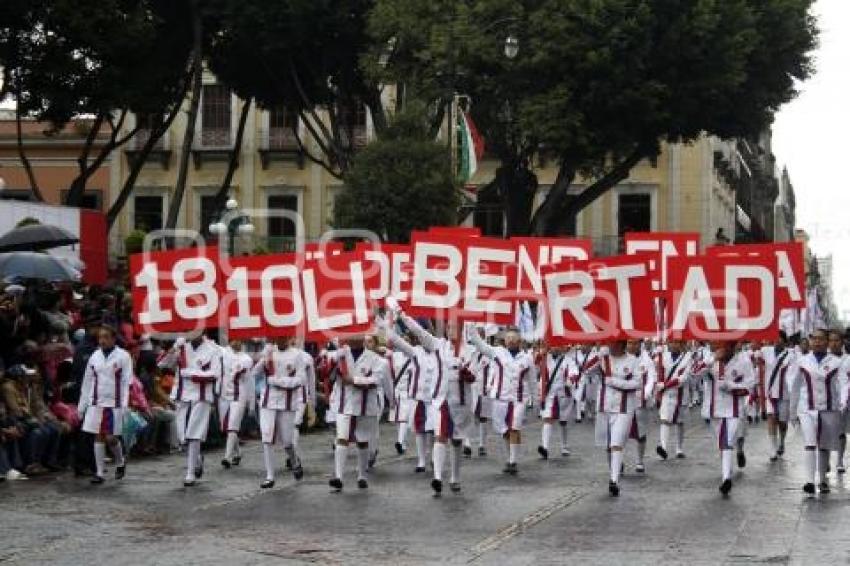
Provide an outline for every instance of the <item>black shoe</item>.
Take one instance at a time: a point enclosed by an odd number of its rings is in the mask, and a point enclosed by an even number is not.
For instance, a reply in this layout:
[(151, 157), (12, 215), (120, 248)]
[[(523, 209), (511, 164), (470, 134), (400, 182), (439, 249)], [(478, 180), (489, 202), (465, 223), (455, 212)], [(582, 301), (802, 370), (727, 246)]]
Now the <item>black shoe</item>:
[(678, 459), (685, 459), (686, 457), (685, 453), (681, 452), (677, 452), (676, 457)]
[(427, 469), (423, 466), (417, 466), (415, 469), (415, 473), (424, 473), (426, 470)]
[(333, 489), (338, 492), (342, 490), (343, 488), (343, 483), (341, 479), (337, 478), (333, 478), (329, 480), (329, 486)]
[(126, 473), (126, 464), (121, 466), (116, 467), (115, 476), (115, 480), (120, 480), (124, 478)]
[(431, 486), (435, 493), (435, 496), (439, 496), (441, 494), (442, 490), (442, 481), (438, 479), (432, 479), (431, 484)]
[(292, 467), (292, 462), (290, 458), (287, 458), (285, 462), (285, 469), (288, 470), (292, 470), (293, 466)]
[(304, 472), (302, 465), (299, 463), (293, 470), (293, 476), (296, 481), (300, 481), (303, 478)]
[(397, 452), (398, 455), (402, 455), (406, 452), (401, 442), (396, 442), (395, 444), (395, 448)]
[(775, 454), (769, 458), (770, 463), (774, 463), (778, 461), (778, 456), (779, 455)]
[(461, 491), (461, 487), (460, 483), (451, 483), (449, 484), (450, 490), (454, 493), (458, 493)]
[(188, 480), (188, 479), (183, 482), (184, 487), (194, 487), (196, 484), (196, 480)]
[(370, 456), (368, 462), (368, 469), (373, 469), (377, 461), (378, 453), (377, 449), (374, 453), (370, 454)]
[(241, 462), (241, 456), (237, 455), (232, 458), (232, 462), (231, 460), (233, 466), (239, 466)]
[(781, 447), (777, 450), (776, 454), (781, 457), (782, 456), (783, 456), (785, 451), (784, 446), (779, 446)]
[(260, 484), (261, 489), (266, 489), (273, 488), (275, 484), (275, 480), (266, 479)]
[(732, 488), (732, 481), (729, 479), (725, 479), (721, 485), (720, 484), (719, 491), (725, 496), (727, 496), (730, 492)]
[(737, 464), (739, 468), (743, 468), (746, 467), (746, 457), (744, 453), (745, 452), (739, 451), (737, 454)]
[(222, 459), (221, 464), (221, 466), (225, 469), (230, 469), (231, 467), (231, 463), (230, 461), (226, 459)]
[(503, 468), (503, 472), (513, 476), (517, 475), (518, 471), (518, 468), (517, 463), (507, 463), (504, 469)]
[(105, 479), (101, 476), (95, 475), (90, 479), (90, 483), (94, 485), (98, 485), (104, 483)]
[(361, 489), (367, 489), (368, 487), (368, 481), (364, 478), (362, 478), (358, 480), (358, 488)]
[(549, 454), (547, 449), (542, 446), (538, 446), (538, 450), (537, 448), (538, 453), (543, 460), (548, 460)]
[(464, 446), (463, 449), (463, 456), (467, 458), (471, 458), (472, 454), (472, 448), (469, 446)]
[(478, 456), (480, 457), (484, 457), (487, 455), (487, 451), (485, 447), (481, 446), (478, 450)]
[(657, 452), (658, 456), (665, 460), (668, 458), (668, 454), (666, 450), (660, 445), (658, 445), (656, 449), (656, 454)]
[(812, 483), (807, 483), (803, 486), (803, 490), (807, 495), (812, 496), (815, 494), (815, 485)]
[(828, 483), (826, 482), (822, 482), (818, 485), (820, 493), (825, 494), (827, 494), (831, 492), (830, 487)]
[(609, 494), (613, 497), (618, 497), (620, 493), (620, 490), (619, 486), (616, 482), (610, 481), (609, 484)]

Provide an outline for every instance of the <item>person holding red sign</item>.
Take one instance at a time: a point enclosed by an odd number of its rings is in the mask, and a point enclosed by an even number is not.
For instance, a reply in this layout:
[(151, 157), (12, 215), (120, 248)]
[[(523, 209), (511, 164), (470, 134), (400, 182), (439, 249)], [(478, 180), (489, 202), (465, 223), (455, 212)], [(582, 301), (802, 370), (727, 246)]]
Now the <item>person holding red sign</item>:
[(255, 368), (256, 373), (265, 377), (265, 386), (261, 395), (259, 413), (266, 477), (260, 487), (266, 489), (275, 486), (273, 445), (277, 442), (281, 443), (291, 464), (294, 478), (299, 481), (303, 476), (303, 468), (294, 443), (295, 430), (299, 412), (303, 410), (307, 368), (302, 351), (294, 346), (291, 339), (280, 338), (276, 345), (268, 344)]
[(824, 329), (817, 329), (810, 336), (811, 351), (798, 359), (791, 387), (790, 407), (791, 413), (799, 423), (804, 442), (804, 460), (807, 480), (802, 489), (808, 496), (813, 497), (815, 493), (815, 480), (819, 471), (819, 487), (821, 494), (829, 493), (830, 489), (827, 479), (830, 451), (838, 450), (841, 428), (840, 398), (844, 376), (840, 375), (844, 364), (842, 357), (832, 354), (829, 348), (830, 335)]
[[(390, 309), (417, 338), (424, 349), (432, 355), (437, 374), (431, 393), (434, 428), (433, 464), (434, 474), (431, 485), (437, 497), (442, 493), (443, 473), (449, 442), (451, 442), (450, 465), (450, 488), (452, 492), (460, 492), (460, 468), (462, 443), (472, 422), (471, 404), (472, 398), (471, 386), (472, 382), (471, 375), (460, 371), (460, 363), (454, 353), (453, 345), (449, 340), (436, 337), (411, 318), (405, 315), (395, 300), (389, 298), (386, 303)], [(396, 337), (392, 342), (399, 343), (400, 339)]]
[(206, 439), (209, 423), (212, 403), (214, 399), (214, 388), (221, 375), (222, 350), (215, 342), (200, 334), (188, 342), (183, 338), (178, 338), (171, 349), (159, 362), (160, 367), (177, 367), (177, 384), (172, 389), (172, 399), (178, 407), (177, 419), (179, 430), (178, 437), (187, 443), (187, 471), (184, 483), (184, 487), (193, 487), (203, 474), (203, 458), (201, 452), (201, 443)]
[(719, 489), (724, 496), (728, 495), (732, 488), (732, 474), (733, 466), (732, 453), (737, 444), (739, 451), (739, 464), (743, 453), (740, 438), (741, 419), (745, 418), (747, 398), (756, 381), (755, 370), (747, 354), (737, 350), (737, 342), (729, 341), (715, 343), (712, 359), (706, 361), (706, 372), (704, 377), (708, 382), (707, 395), (703, 402), (707, 403), (709, 417), (714, 421), (721, 458), (722, 482)]
[(692, 379), (691, 372), (694, 362), (693, 354), (685, 349), (685, 343), (680, 340), (671, 340), (655, 355), (655, 365), (657, 370), (658, 380), (656, 388), (659, 402), (659, 412), (660, 428), (659, 441), (656, 451), (663, 460), (667, 460), (671, 428), (675, 427), (677, 432), (676, 449), (676, 458), (684, 458), (684, 421), (688, 406), (687, 397)]
[(504, 346), (491, 346), (483, 341), (476, 329), (468, 327), (467, 333), (468, 339), (475, 348), (491, 360), (490, 370), (492, 377), (491, 391), (492, 411), (492, 419), (494, 431), (504, 437), (508, 455), (508, 460), (503, 471), (514, 476), (518, 473), (517, 461), (521, 443), (521, 432), (523, 427), (525, 407), (534, 390), (532, 375), (534, 361), (531, 355), (521, 350), (521, 338), (518, 332), (512, 328), (504, 333)]
[(221, 464), (226, 470), (241, 463), (238, 434), (245, 414), (254, 414), (256, 407), (255, 382), (253, 369), (254, 363), (251, 357), (243, 351), (241, 341), (233, 340), (228, 347), (224, 348), (222, 360), (223, 366), (221, 380), (218, 385), (219, 397), (219, 416), (221, 423), (221, 431), (227, 436), (225, 454)]
[(762, 365), (765, 377), (764, 392), (766, 399), (767, 428), (772, 447), (771, 462), (776, 462), (785, 452), (785, 442), (790, 414), (789, 379), (796, 360), (796, 352), (789, 346), (785, 332), (780, 331), (778, 340), (773, 345), (765, 345), (756, 352), (757, 362)]
[(104, 326), (98, 332), (99, 347), (90, 357), (84, 375), (78, 407), (78, 413), (82, 421), (82, 431), (95, 435), (94, 450), (96, 471), (91, 480), (91, 484), (102, 484), (105, 480), (105, 459), (107, 443), (115, 456), (116, 466), (115, 478), (119, 480), (125, 476), (126, 465), (121, 443), (117, 438), (122, 432), (124, 411), (128, 409), (130, 381), (133, 375), (133, 365), (129, 353), (116, 345), (116, 333), (113, 328)]
[(409, 331), (407, 339), (402, 338), (386, 325), (381, 329), (385, 336), (389, 347), (404, 354), (410, 362), (412, 373), (408, 381), (408, 388), (407, 392), (408, 404), (407, 414), (412, 424), (416, 442), (417, 458), (416, 473), (423, 473), (426, 468), (426, 454), (429, 443), (428, 435), (433, 434), (434, 427), (433, 422), (434, 416), (430, 408), (432, 391), (436, 376), (435, 358), (418, 341), (417, 335)]
[(358, 488), (363, 489), (369, 488), (367, 478), (370, 442), (374, 436), (374, 428), (378, 426), (380, 406), (378, 399), (378, 384), (388, 370), (387, 363), (380, 354), (365, 348), (366, 336), (347, 338), (347, 344), (338, 350), (327, 354), (333, 354), (337, 361), (337, 369), (341, 386), (339, 391), (341, 412), (336, 415), (336, 442), (334, 464), (334, 475), (329, 481), (330, 487), (337, 492), (342, 491), (345, 463), (350, 442), (354, 442), (358, 450)]
[(607, 348), (603, 348), (600, 353), (600, 365), (602, 376), (597, 404), (596, 428), (595, 432), (597, 446), (605, 447), (608, 453), (610, 474), (609, 492), (612, 497), (618, 497), (620, 492), (619, 481), (623, 463), (623, 449), (632, 425), (638, 402), (638, 392), (642, 386), (639, 359), (626, 351), (626, 340), (613, 341)]
[(573, 390), (578, 371), (570, 359), (562, 349), (556, 348), (549, 349), (544, 345), (537, 354), (537, 361), (540, 378), (540, 396), (541, 416), (543, 423), (541, 433), (541, 444), (538, 448), (538, 452), (543, 460), (548, 460), (552, 429), (556, 422), (560, 425), (561, 439), (561, 455), (566, 457), (570, 454), (567, 437), (567, 428), (569, 419), (573, 417), (575, 410), (575, 403), (573, 399)]

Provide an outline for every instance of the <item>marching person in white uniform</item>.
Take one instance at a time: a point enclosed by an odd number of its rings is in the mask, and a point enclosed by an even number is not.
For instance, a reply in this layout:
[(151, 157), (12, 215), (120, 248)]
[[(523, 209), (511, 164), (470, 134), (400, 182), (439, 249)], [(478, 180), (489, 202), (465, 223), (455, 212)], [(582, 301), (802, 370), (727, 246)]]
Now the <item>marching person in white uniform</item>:
[(760, 348), (756, 354), (757, 361), (762, 365), (765, 377), (764, 394), (766, 398), (767, 429), (773, 451), (769, 461), (774, 462), (784, 454), (785, 448), (785, 442), (790, 414), (789, 378), (791, 380), (796, 357), (795, 351), (788, 346), (787, 338), (784, 332), (780, 331), (779, 338), (775, 345), (767, 345)]
[(839, 437), (841, 426), (841, 401), (842, 381), (847, 378), (841, 374), (843, 359), (828, 352), (828, 332), (819, 328), (810, 335), (811, 352), (798, 358), (791, 387), (790, 408), (792, 414), (799, 423), (804, 442), (804, 460), (807, 480), (802, 490), (809, 496), (815, 495), (815, 480), (819, 471), (821, 493), (828, 493), (830, 489), (827, 479), (830, 452), (839, 449)]
[(82, 419), (82, 431), (95, 435), (94, 450), (96, 471), (91, 480), (91, 484), (102, 484), (105, 480), (105, 467), (106, 447), (108, 444), (115, 458), (116, 466), (115, 479), (120, 480), (125, 476), (126, 464), (121, 443), (118, 438), (122, 433), (124, 410), (128, 408), (130, 383), (133, 373), (132, 360), (127, 352), (116, 345), (116, 333), (113, 328), (104, 326), (98, 332), (99, 347), (90, 357), (84, 375), (78, 407), (78, 413)]
[[(367, 335), (365, 343), (365, 347), (369, 350), (378, 353), (387, 363), (387, 371), (383, 372), (378, 382), (379, 422), (384, 413), (385, 407), (388, 403), (391, 410), (394, 397), (394, 386), (393, 381), (389, 367), (389, 361), (386, 360), (386, 349), (379, 346), (377, 336), (373, 335)], [(378, 453), (380, 426), (376, 426), (373, 432), (373, 436), (370, 442), (370, 454), (368, 464), (369, 469), (373, 468), (377, 461)]]
[(626, 341), (615, 341), (607, 348), (601, 348), (600, 355), (601, 383), (597, 400), (596, 437), (597, 446), (605, 447), (608, 452), (610, 473), (609, 492), (612, 497), (618, 497), (620, 492), (619, 481), (623, 459), (623, 449), (632, 425), (638, 402), (638, 392), (642, 386), (640, 375), (640, 360), (626, 351)]
[(241, 341), (233, 340), (228, 347), (223, 349), (222, 362), (223, 366), (221, 380), (218, 386), (219, 396), (219, 415), (222, 432), (226, 435), (226, 449), (221, 464), (226, 470), (241, 463), (241, 455), (239, 447), (239, 434), (244, 414), (255, 414), (256, 408), (255, 383), (253, 369), (254, 363), (250, 355), (243, 351)]
[(714, 423), (721, 457), (722, 482), (719, 489), (724, 496), (729, 494), (732, 488), (732, 473), (733, 469), (732, 452), (739, 439), (739, 430), (742, 420), (746, 418), (746, 408), (747, 398), (756, 381), (755, 370), (748, 355), (736, 350), (736, 342), (718, 342), (715, 346), (712, 358), (704, 361), (706, 370), (704, 377), (708, 383), (706, 396), (704, 402), (708, 408), (707, 413)]
[(599, 353), (596, 348), (588, 344), (575, 346), (569, 354), (578, 372), (574, 389), (576, 406), (575, 419), (578, 424), (582, 421), (587, 411), (595, 411), (596, 395), (598, 391)]
[(222, 349), (214, 342), (202, 334), (187, 342), (181, 337), (176, 340), (171, 350), (159, 362), (161, 367), (177, 367), (177, 382), (171, 393), (173, 402), (177, 405), (178, 436), (187, 443), (187, 471), (183, 486), (192, 487), (203, 474), (203, 458), (201, 454), (201, 444), (206, 438), (208, 430), (215, 385), (221, 379), (222, 363)]
[(561, 348), (548, 349), (545, 345), (538, 354), (539, 358), (538, 363), (540, 378), (540, 401), (541, 411), (540, 415), (543, 420), (541, 435), (541, 443), (537, 450), (543, 460), (548, 459), (552, 430), (555, 423), (559, 424), (561, 435), (561, 455), (567, 457), (570, 453), (568, 443), (567, 428), (569, 419), (573, 417), (576, 407), (573, 396), (574, 380), (578, 377), (578, 372), (571, 360)]
[[(473, 399), (472, 410), (478, 433), (478, 456), (483, 457), (487, 455), (487, 433), (492, 412), (490, 394), (490, 361), (484, 354), (480, 352), (467, 340), (464, 345), (461, 355), (463, 367), (474, 379), (472, 390)], [(465, 442), (464, 455), (472, 456), (471, 438), (467, 438)], [(485, 332), (482, 327), (476, 330), (481, 338), (484, 338)]]
[(692, 378), (692, 372), (694, 361), (692, 353), (686, 350), (684, 342), (680, 340), (670, 340), (666, 348), (662, 348), (656, 355), (655, 360), (656, 372), (658, 376), (656, 390), (659, 407), (660, 432), (657, 453), (665, 461), (668, 457), (668, 451), (671, 430), (674, 426), (676, 430), (676, 458), (685, 458), (683, 449), (685, 417), (688, 406), (687, 398)]
[(395, 444), (395, 448), (398, 455), (404, 455), (407, 449), (408, 421), (408, 402), (407, 393), (412, 372), (412, 360), (401, 351), (388, 349), (385, 355), (388, 365), (388, 370), (393, 383), (394, 398), (390, 409), (389, 421), (397, 425), (397, 436)]
[(303, 476), (303, 468), (295, 446), (295, 431), (299, 414), (303, 410), (305, 395), (305, 375), (307, 371), (307, 364), (303, 355), (303, 351), (293, 346), (291, 339), (284, 338), (277, 340), (277, 345), (268, 344), (254, 370), (265, 377), (265, 386), (261, 395), (259, 412), (266, 476), (260, 487), (265, 489), (273, 487), (275, 483), (273, 445), (280, 442), (291, 463), (294, 478), (299, 481)]
[(334, 475), (329, 481), (330, 487), (337, 492), (342, 490), (345, 462), (350, 442), (356, 443), (358, 451), (358, 488), (363, 489), (369, 488), (367, 477), (369, 454), (369, 443), (374, 435), (374, 427), (378, 426), (379, 411), (378, 392), (378, 384), (388, 370), (387, 364), (381, 355), (365, 348), (365, 336), (347, 339), (347, 345), (332, 353), (336, 359), (340, 385), (339, 391), (341, 412), (336, 415), (336, 443), (334, 463)]
[(627, 341), (626, 349), (629, 354), (636, 356), (639, 360), (639, 374), (642, 386), (637, 390), (638, 399), (637, 406), (629, 433), (629, 438), (637, 441), (637, 462), (634, 470), (639, 473), (645, 473), (645, 457), (650, 415), (653, 405), (656, 377), (655, 365), (649, 352), (643, 348), (640, 340), (632, 339)]
[(491, 361), (490, 368), (491, 379), (490, 392), (493, 429), (505, 439), (508, 457), (504, 472), (515, 476), (518, 471), (517, 461), (521, 444), (521, 433), (524, 422), (524, 415), (527, 401), (534, 395), (533, 371), (534, 361), (531, 355), (521, 350), (521, 337), (516, 330), (510, 329), (504, 333), (504, 346), (491, 346), (484, 341), (473, 327), (467, 327), (468, 339), (476, 349), (485, 355)]
[(431, 409), (432, 395), (437, 374), (437, 370), (435, 357), (420, 344), (417, 336), (408, 328), (408, 339), (404, 339), (386, 324), (381, 330), (385, 335), (389, 347), (404, 354), (410, 362), (407, 395), (407, 418), (414, 431), (417, 455), (416, 473), (423, 473), (426, 468), (427, 450), (429, 442), (429, 435), (433, 433), (434, 427), (433, 419), (434, 415)]
[(846, 473), (845, 461), (844, 459), (846, 448), (847, 438), (846, 436), (850, 428), (850, 355), (846, 354), (844, 343), (844, 336), (841, 331), (835, 330), (830, 333), (829, 347), (831, 352), (842, 359), (842, 363), (840, 371), (841, 394), (840, 408), (841, 406), (841, 423), (839, 433), (839, 447), (837, 453), (837, 465), (836, 472), (841, 475)]

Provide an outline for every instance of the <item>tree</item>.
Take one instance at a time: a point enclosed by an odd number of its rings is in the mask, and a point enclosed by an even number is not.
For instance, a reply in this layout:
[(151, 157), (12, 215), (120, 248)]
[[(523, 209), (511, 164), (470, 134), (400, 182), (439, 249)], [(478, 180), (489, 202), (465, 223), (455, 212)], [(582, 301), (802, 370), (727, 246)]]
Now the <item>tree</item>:
[(411, 231), (435, 225), (450, 225), (456, 222), (459, 196), (454, 183), (445, 146), (434, 142), (429, 131), (429, 125), (420, 106), (394, 116), (381, 138), (362, 150), (345, 178), (346, 188), (335, 200), (333, 224), (336, 228), (354, 228), (371, 230), (387, 242), (408, 242)]
[[(410, 89), (427, 92), (439, 87), (439, 78), (449, 76), (453, 88), (472, 97), (472, 114), (501, 164), (494, 182), (501, 188), (510, 233), (548, 234), (572, 230), (576, 214), (622, 180), (639, 161), (657, 156), (663, 141), (689, 142), (706, 133), (725, 137), (753, 137), (769, 125), (777, 108), (796, 94), (796, 84), (811, 74), (810, 54), (817, 42), (817, 30), (809, 11), (813, 0), (522, 0), (475, 0), (463, 3), (443, 2), (418, 3), (413, 0), (377, 0), (369, 28), (377, 39), (394, 33), (399, 46), (387, 69), (387, 77), (407, 81)], [(531, 215), (536, 184), (530, 162), (535, 156), (556, 161), (559, 168), (558, 178), (541, 206)], [(507, 31), (499, 22), (510, 22), (506, 28), (519, 36), (521, 51), (515, 62), (504, 59), (496, 35)], [(574, 199), (567, 191), (579, 175), (591, 183)]]
[[(154, 0), (13, 0), (18, 6), (3, 10), (0, 16), (0, 64), (3, 68), (4, 91), (13, 95), (17, 110), (21, 115), (49, 123), (56, 132), (74, 117), (93, 116), (85, 142), (78, 159), (79, 171), (69, 188), (66, 204), (79, 205), (89, 179), (113, 152), (129, 141), (139, 130), (139, 125), (123, 133), (128, 114), (167, 116), (166, 112), (184, 93), (191, 39), (185, 1)], [(97, 138), (106, 132), (106, 141)]]
[[(245, 100), (252, 99), (262, 108), (283, 106), (297, 114), (318, 148), (316, 152), (304, 140), (299, 128), (293, 128), (293, 133), (306, 156), (340, 179), (351, 166), (357, 148), (354, 133), (356, 111), (360, 105), (368, 106), (376, 131), (382, 131), (386, 120), (381, 102), (381, 86), (364, 73), (360, 64), (360, 57), (369, 50), (371, 39), (365, 32), (365, 22), (372, 0), (213, 0), (207, 4), (218, 31), (212, 38), (209, 53), (209, 66), (220, 81)], [(320, 109), (326, 111), (327, 119), (320, 114)]]

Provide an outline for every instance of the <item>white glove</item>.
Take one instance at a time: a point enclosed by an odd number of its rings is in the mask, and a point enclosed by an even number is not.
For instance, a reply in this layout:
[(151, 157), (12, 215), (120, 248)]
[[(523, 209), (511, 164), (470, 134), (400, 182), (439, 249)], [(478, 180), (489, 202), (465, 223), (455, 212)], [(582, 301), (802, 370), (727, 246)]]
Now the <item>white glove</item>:
[(275, 346), (274, 345), (269, 343), (264, 347), (263, 354), (264, 357), (268, 357), (272, 355), (275, 350)]
[(396, 298), (392, 296), (388, 296), (385, 300), (385, 305), (387, 309), (395, 315), (399, 315), (402, 311), (402, 310)]
[(173, 346), (176, 349), (178, 349), (184, 346), (185, 346), (186, 342), (185, 338), (181, 336), (176, 339)]
[(377, 329), (381, 330), (382, 331), (386, 331), (389, 327), (389, 325), (387, 321), (383, 318), (379, 316), (376, 316), (375, 319), (374, 323)]

